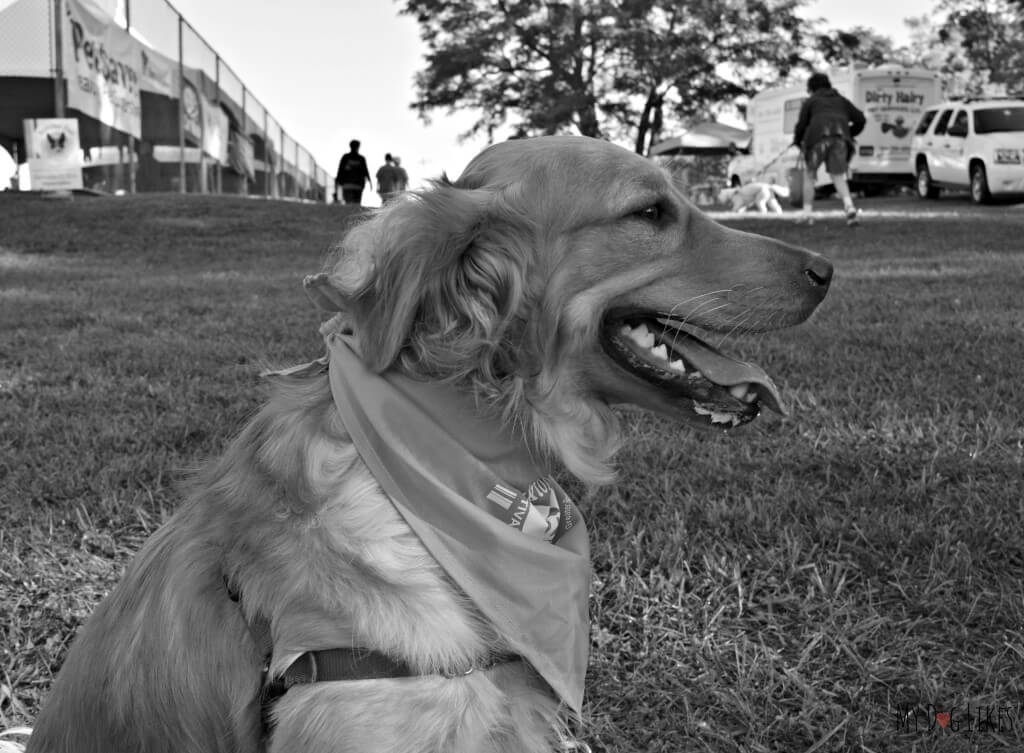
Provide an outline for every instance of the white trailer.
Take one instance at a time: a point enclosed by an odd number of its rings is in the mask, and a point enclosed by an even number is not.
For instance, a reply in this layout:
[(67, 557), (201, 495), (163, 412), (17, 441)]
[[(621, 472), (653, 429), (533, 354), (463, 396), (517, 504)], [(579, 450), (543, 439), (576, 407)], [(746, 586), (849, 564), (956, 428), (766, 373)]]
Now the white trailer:
[[(873, 194), (888, 186), (913, 183), (914, 175), (910, 146), (913, 130), (924, 108), (941, 100), (941, 85), (936, 71), (888, 64), (875, 67), (846, 67), (827, 71), (833, 87), (865, 113), (867, 122), (864, 131), (856, 138), (857, 146), (848, 175), (853, 189)], [(799, 83), (770, 89), (753, 96), (748, 108), (747, 119), (752, 135), (750, 153), (736, 157), (727, 165), (731, 185), (742, 185), (754, 180), (787, 185), (789, 172), (797, 163), (798, 149), (791, 144), (801, 105), (807, 97), (805, 80)], [(823, 167), (816, 177), (818, 186), (830, 183)]]

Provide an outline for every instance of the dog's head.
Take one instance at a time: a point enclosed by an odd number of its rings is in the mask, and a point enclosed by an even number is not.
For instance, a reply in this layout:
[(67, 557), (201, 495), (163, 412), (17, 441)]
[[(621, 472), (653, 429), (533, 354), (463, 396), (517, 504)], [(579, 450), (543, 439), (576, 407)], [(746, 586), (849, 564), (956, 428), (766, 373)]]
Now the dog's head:
[(667, 173), (648, 160), (607, 142), (580, 137), (548, 137), (499, 143), (476, 156), (455, 183), (441, 181), (398, 202), (349, 231), (317, 294), (332, 308), (343, 308), (360, 338), (365, 361), (375, 371), (395, 369), (419, 378), (452, 382), (472, 390), (504, 411), (506, 418), (527, 427), (539, 445), (560, 457), (570, 471), (589, 481), (610, 479), (607, 462), (616, 447), (617, 425), (610, 404), (630, 403), (699, 424), (729, 428), (755, 419), (763, 406), (781, 411), (779, 392), (762, 368), (732, 358), (706, 342), (706, 338), (789, 327), (805, 320), (825, 296), (832, 266), (821, 256), (763, 237), (724, 228), (697, 211), (673, 185)]

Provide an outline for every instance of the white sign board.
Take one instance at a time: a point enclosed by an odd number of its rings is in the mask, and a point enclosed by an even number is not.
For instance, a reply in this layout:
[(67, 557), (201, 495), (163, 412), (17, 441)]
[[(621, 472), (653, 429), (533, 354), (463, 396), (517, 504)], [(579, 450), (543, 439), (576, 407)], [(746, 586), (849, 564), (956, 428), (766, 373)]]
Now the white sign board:
[(32, 189), (50, 191), (83, 189), (82, 167), (83, 159), (79, 136), (78, 120), (73, 118), (47, 118), (43, 119), (27, 119), (23, 120), (24, 134)]

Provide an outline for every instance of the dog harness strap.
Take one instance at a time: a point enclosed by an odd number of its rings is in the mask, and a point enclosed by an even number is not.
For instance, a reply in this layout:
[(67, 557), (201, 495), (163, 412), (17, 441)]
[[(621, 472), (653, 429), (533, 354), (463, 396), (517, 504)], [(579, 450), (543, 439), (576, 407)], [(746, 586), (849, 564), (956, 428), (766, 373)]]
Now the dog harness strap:
[[(382, 679), (414, 676), (418, 674), (403, 661), (394, 659), (379, 652), (356, 648), (336, 648), (308, 652), (302, 656), (285, 671), (283, 678), (287, 684), (294, 677), (290, 683), (345, 680)], [(312, 666), (311, 679), (302, 679), (310, 676), (303, 669), (307, 666)]]
[[(271, 679), (266, 685), (279, 691), (272, 694), (277, 698), (294, 685), (331, 681), (347, 681), (373, 679), (389, 679), (422, 676), (404, 661), (390, 657), (380, 652), (364, 648), (346, 647), (305, 652), (301, 655), (280, 675)], [(437, 673), (449, 679), (468, 675), (477, 670), (485, 671), (499, 664), (519, 660), (515, 655), (498, 655), (479, 665), (473, 665), (463, 672)]]
[(273, 677), (265, 676), (260, 698), (265, 729), (269, 730), (272, 726), (269, 712), (272, 704), (294, 686), (319, 682), (377, 679), (387, 679), (414, 676), (418, 674), (405, 663), (372, 650), (353, 648), (337, 648), (302, 653), (282, 674)]
[[(257, 614), (247, 625), (262, 659), (264, 697), (271, 694), (275, 698), (294, 685), (322, 681), (395, 678), (418, 675), (406, 663), (370, 649), (350, 647), (310, 651), (303, 653), (282, 673), (274, 678), (269, 676), (270, 661), (273, 653), (273, 640), (269, 621), (261, 614)], [(241, 594), (230, 587), (225, 576), (229, 599), (240, 604)]]
[[(261, 658), (261, 677), (259, 697), (262, 727), (266, 736), (274, 727), (271, 712), (274, 702), (296, 685), (319, 682), (401, 678), (421, 675), (405, 662), (371, 649), (348, 647), (309, 651), (300, 655), (280, 675), (270, 676), (270, 668), (273, 651), (273, 641), (269, 619), (258, 613), (251, 622), (245, 621)], [(517, 655), (495, 655), (482, 665), (474, 665), (462, 672), (437, 673), (450, 679), (471, 674), (474, 670), (487, 670), (499, 664), (520, 660)], [(223, 577), (229, 600), (241, 606), (242, 594), (231, 586), (228, 577)]]

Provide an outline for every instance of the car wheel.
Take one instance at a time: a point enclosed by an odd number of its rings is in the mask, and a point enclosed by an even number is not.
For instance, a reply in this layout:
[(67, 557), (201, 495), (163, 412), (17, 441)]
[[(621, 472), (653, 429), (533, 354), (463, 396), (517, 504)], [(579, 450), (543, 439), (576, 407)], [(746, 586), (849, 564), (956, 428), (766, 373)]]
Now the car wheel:
[(933, 184), (930, 175), (927, 164), (923, 163), (918, 166), (916, 176), (916, 188), (918, 197), (922, 199), (936, 199), (939, 195), (939, 188)]
[(980, 163), (976, 163), (971, 166), (970, 175), (970, 193), (972, 201), (976, 204), (984, 204), (990, 202), (991, 196), (987, 182), (987, 176), (984, 165)]

